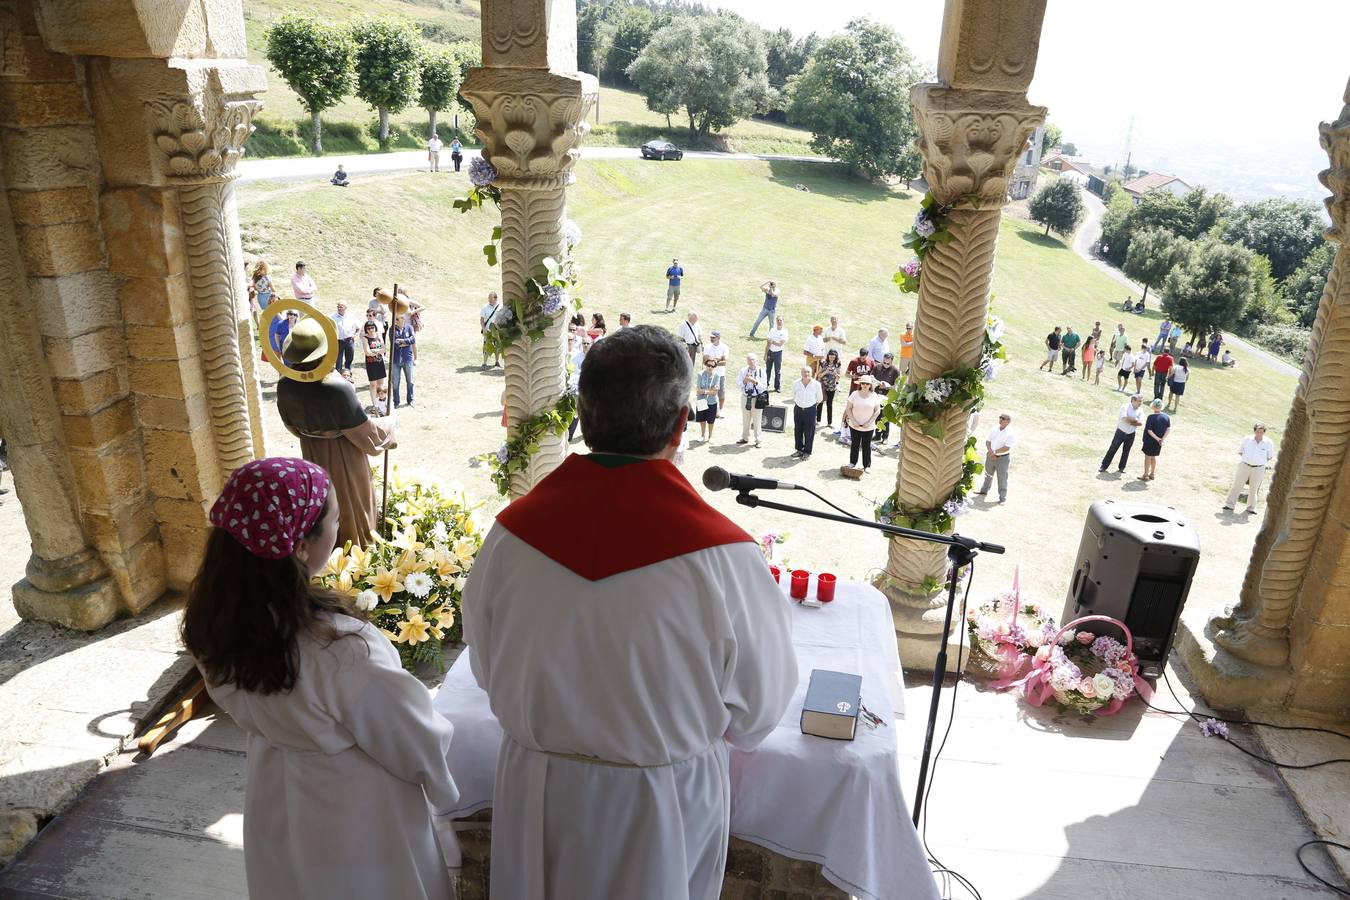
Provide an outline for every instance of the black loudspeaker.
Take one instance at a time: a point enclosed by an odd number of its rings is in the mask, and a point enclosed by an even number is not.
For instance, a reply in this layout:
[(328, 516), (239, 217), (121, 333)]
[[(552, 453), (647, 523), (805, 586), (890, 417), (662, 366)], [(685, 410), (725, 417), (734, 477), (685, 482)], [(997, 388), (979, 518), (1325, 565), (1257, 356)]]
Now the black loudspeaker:
[[(1152, 677), (1162, 673), (1199, 558), (1198, 534), (1184, 516), (1171, 507), (1108, 500), (1094, 502), (1089, 509), (1063, 614), (1061, 624), (1086, 615), (1106, 615), (1124, 622), (1130, 630), (1143, 673)], [(1108, 623), (1091, 622), (1084, 629), (1124, 640), (1118, 629)]]
[(762, 410), (762, 431), (782, 433), (786, 430), (786, 407), (771, 405)]

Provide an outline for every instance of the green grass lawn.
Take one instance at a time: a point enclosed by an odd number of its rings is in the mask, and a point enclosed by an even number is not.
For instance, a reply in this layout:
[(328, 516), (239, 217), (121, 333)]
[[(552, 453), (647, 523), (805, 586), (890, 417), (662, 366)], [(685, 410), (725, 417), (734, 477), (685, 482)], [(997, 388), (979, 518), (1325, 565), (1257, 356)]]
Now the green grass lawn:
[[(982, 504), (958, 522), (958, 530), (1011, 547), (1008, 556), (983, 558), (977, 594), (1007, 584), (1017, 563), (1030, 590), (1056, 609), (1065, 593), (1087, 505), (1097, 499), (1135, 500), (1177, 506), (1199, 529), (1203, 555), (1192, 603), (1215, 607), (1234, 602), (1259, 521), (1217, 514), (1234, 469), (1237, 445), (1256, 419), (1267, 420), (1278, 442), (1296, 379), (1249, 359), (1234, 371), (1197, 367), (1153, 483), (1136, 481), (1141, 461), (1137, 444), (1127, 477), (1096, 473), (1123, 401), (1108, 369), (1100, 387), (1038, 371), (1044, 335), (1055, 323), (1114, 330), (1124, 289), (1034, 226), (1005, 217), (997, 256), (995, 309), (1007, 321), (1009, 363), (991, 387), (981, 437), (999, 408), (1012, 411), (1020, 438), (1007, 506)], [(635, 321), (676, 327), (677, 317), (662, 314), (665, 266), (678, 255), (687, 272), (681, 309), (699, 311), (707, 331), (720, 327), (735, 358), (763, 348), (744, 337), (761, 301), (758, 284), (776, 279), (795, 352), (811, 324), (839, 311), (855, 346), (886, 325), (896, 335), (914, 314), (915, 296), (898, 294), (889, 276), (910, 255), (899, 246), (920, 198), (900, 190), (847, 179), (827, 164), (688, 160), (667, 164), (581, 160), (569, 213), (582, 226), (583, 308), (603, 312), (613, 327), (620, 311), (632, 312)], [(400, 421), (400, 458), (465, 483), (471, 493), (497, 505), (484, 469), (472, 458), (500, 444), (500, 372), (479, 373), (476, 311), (500, 274), (485, 267), (479, 250), (495, 220), (494, 210), (461, 215), (449, 206), (468, 186), (463, 176), (418, 174), (365, 178), (346, 190), (295, 184), (250, 184), (239, 189), (246, 250), (265, 252), (279, 267), (306, 258), (327, 302), (339, 298), (365, 302), (373, 285), (398, 281), (431, 306), (419, 361), (420, 402)], [(894, 450), (888, 450), (861, 485), (838, 478), (847, 451), (820, 438), (811, 461), (794, 463), (790, 435), (767, 435), (762, 451), (737, 446), (739, 412), (732, 409), (710, 445), (691, 448), (684, 469), (695, 482), (704, 465), (719, 464), (738, 471), (766, 471), (809, 484), (846, 509), (865, 514), (894, 488)], [(717, 494), (713, 502), (757, 534), (770, 528), (794, 532), (786, 553), (796, 562), (860, 578), (886, 561), (884, 539), (832, 526), (746, 510)], [(1132, 339), (1156, 334), (1157, 316), (1127, 320)], [(272, 451), (294, 449), (272, 418)]]

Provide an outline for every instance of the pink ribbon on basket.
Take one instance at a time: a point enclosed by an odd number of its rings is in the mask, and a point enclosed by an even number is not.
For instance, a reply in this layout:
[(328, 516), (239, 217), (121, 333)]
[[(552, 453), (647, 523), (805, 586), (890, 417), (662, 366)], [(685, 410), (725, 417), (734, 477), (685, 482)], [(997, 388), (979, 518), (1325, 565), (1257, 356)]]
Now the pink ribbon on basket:
[[(1013, 686), (1021, 674), (1024, 666), (1029, 659), (1028, 655), (1016, 650), (1011, 645), (1003, 644), (994, 655), (1000, 664), (1000, 677), (989, 683), (989, 687), (999, 691)], [(1013, 585), (1013, 605), (1009, 624), (1010, 628), (1017, 625), (1020, 608), (1020, 565), (1015, 565)]]
[[(1008, 685), (1008, 687), (1021, 687), (1025, 701), (1038, 708), (1056, 695), (1050, 681), (1052, 667), (1051, 653), (1044, 660), (1034, 659), (1030, 670), (1025, 677)], [(1104, 620), (1114, 623), (1124, 632), (1126, 639), (1127, 656), (1136, 693), (1146, 702), (1151, 701), (1154, 690), (1139, 676), (1139, 663), (1132, 650), (1132, 634), (1124, 622), (1104, 616), (1085, 616), (1063, 626), (1046, 645), (1052, 648), (1057, 646), (1061, 634), (1080, 623), (1089, 620)], [(1115, 696), (1108, 704), (1093, 711), (1094, 716), (1107, 716), (1116, 714), (1122, 709), (1129, 698)]]

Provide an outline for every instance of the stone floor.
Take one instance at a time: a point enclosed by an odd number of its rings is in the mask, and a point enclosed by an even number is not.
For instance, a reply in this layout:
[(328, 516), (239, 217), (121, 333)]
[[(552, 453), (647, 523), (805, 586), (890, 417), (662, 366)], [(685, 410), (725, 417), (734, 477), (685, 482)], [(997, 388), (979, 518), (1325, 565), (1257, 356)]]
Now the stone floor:
[[(1135, 706), (1118, 717), (1091, 721), (1028, 708), (1012, 697), (985, 692), (966, 684), (958, 689), (957, 714), (929, 796), (929, 846), (944, 862), (972, 880), (987, 900), (1082, 900), (1089, 897), (1160, 897), (1193, 900), (1304, 900), (1335, 896), (1302, 873), (1293, 850), (1314, 833), (1284, 783), (1272, 770), (1176, 719)], [(218, 898), (243, 896), (242, 799), (245, 764), (241, 734), (229, 719), (216, 714), (193, 722), (148, 761), (123, 752), (0, 878), (0, 896), (17, 898)], [(929, 691), (921, 678), (912, 680), (906, 701), (913, 717), (900, 728), (905, 784), (913, 784)], [(1332, 768), (1306, 789), (1324, 793), (1327, 809), (1350, 809), (1350, 776)], [(1280, 754), (1303, 760), (1345, 753), (1345, 746), (1293, 738), (1279, 747)], [(1315, 848), (1307, 857), (1323, 873), (1334, 871), (1326, 854)], [(1234, 728), (1235, 738), (1256, 744), (1250, 730)], [(1165, 691), (1160, 706), (1177, 708)]]

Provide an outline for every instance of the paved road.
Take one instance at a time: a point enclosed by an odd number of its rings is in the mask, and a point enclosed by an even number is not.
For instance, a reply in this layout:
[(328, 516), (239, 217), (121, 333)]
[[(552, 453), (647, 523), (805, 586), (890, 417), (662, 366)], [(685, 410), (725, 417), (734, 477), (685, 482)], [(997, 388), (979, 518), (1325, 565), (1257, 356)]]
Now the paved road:
[[(414, 171), (427, 168), (428, 163), (425, 149), (394, 152), (339, 156), (246, 159), (239, 164), (242, 182), (303, 180), (330, 177), (342, 163), (352, 179), (366, 175)], [(826, 158), (810, 156), (734, 153), (703, 151), (685, 151), (685, 158), (739, 161), (766, 160), (770, 161), (829, 162)], [(582, 149), (583, 159), (618, 159), (641, 158), (637, 148), (615, 147), (597, 147)], [(454, 171), (447, 150), (442, 152), (442, 170)], [(466, 149), (463, 165), (467, 167), (479, 151)]]
[[(1087, 261), (1112, 278), (1138, 295), (1142, 295), (1143, 287), (1134, 282), (1118, 269), (1093, 255), (1090, 250), (1091, 246), (1100, 236), (1105, 207), (1102, 201), (1089, 191), (1083, 190), (1082, 195), (1087, 213), (1072, 241), (1074, 250)], [(1265, 351), (1231, 334), (1227, 334), (1224, 341), (1249, 358), (1280, 372), (1297, 376), (1300, 370), (1288, 362)], [(1151, 292), (1152, 297), (1158, 296)]]

